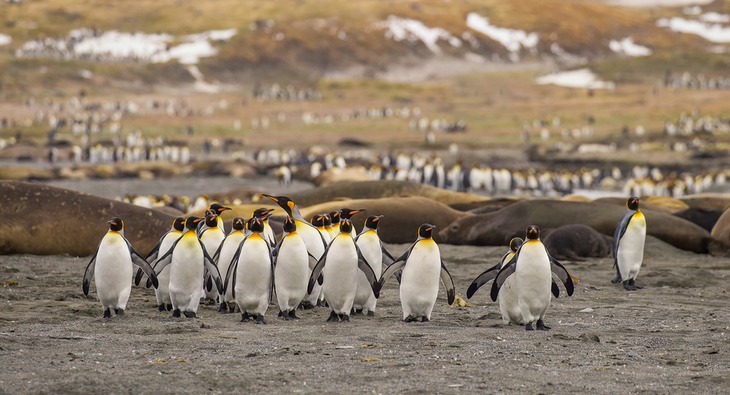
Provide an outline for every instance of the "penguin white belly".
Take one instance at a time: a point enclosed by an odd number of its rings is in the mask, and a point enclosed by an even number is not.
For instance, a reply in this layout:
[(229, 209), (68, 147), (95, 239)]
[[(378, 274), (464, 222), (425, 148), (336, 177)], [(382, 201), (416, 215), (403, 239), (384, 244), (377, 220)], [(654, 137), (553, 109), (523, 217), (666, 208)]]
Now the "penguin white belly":
[(504, 324), (512, 323), (513, 324), (523, 325), (524, 322), (518, 298), (519, 295), (517, 287), (515, 284), (515, 277), (514, 275), (507, 278), (500, 289), (498, 297), (500, 310)]
[[(361, 235), (357, 242), (363, 256), (373, 271), (377, 280), (380, 279), (382, 272), (382, 257), (383, 255), (381, 247), (380, 240), (375, 232), (370, 231)], [(375, 310), (377, 300), (372, 291), (372, 286), (368, 281), (364, 273), (360, 270), (357, 271), (357, 289), (353, 307), (358, 310), (363, 310), (364, 315)]]
[[(169, 294), (170, 265), (167, 265), (157, 276), (159, 285), (155, 290), (156, 299), (158, 304), (171, 305), (170, 292)], [(181, 232), (170, 232), (163, 240), (159, 248), (159, 254), (165, 254), (171, 247), (174, 242), (181, 234)]]
[(198, 240), (194, 235), (187, 235), (177, 244), (172, 256), (172, 260), (170, 264), (170, 275), (169, 288), (171, 301), (174, 309), (182, 311), (197, 312), (200, 296), (202, 295), (203, 277), (204, 270), (203, 265), (203, 249)]
[(627, 227), (626, 231), (619, 241), (619, 246), (617, 256), (618, 267), (622, 277), (622, 281), (636, 278), (640, 270), (643, 260), (644, 248), (646, 233), (646, 224), (643, 215), (638, 219), (636, 213)]
[[(235, 232), (225, 239), (223, 243), (225, 243), (221, 248), (220, 254), (216, 263), (220, 274), (224, 281), (230, 265), (241, 241), (245, 238), (244, 234), (241, 232)], [(228, 287), (224, 296), (221, 301), (221, 303), (225, 302), (227, 303), (235, 301), (232, 295), (232, 287)]]
[(252, 235), (243, 246), (241, 252), (236, 270), (235, 299), (242, 313), (246, 313), (260, 315), (264, 315), (268, 307), (270, 294), (271, 278), (272, 274), (271, 267), (270, 253), (266, 241), (260, 236)]
[(322, 272), (324, 279), (322, 290), (325, 299), (333, 311), (338, 314), (350, 315), (354, 301), (357, 284), (358, 258), (354, 243), (347, 241), (339, 242), (340, 236), (331, 242), (333, 243), (329, 249), (326, 262)]
[(309, 261), (306, 247), (300, 237), (289, 236), (282, 243), (279, 249), (275, 271), (275, 284), (277, 299), (280, 310), (284, 312), (294, 310), (307, 295), (307, 288), (309, 276)]
[(129, 248), (120, 234), (108, 233), (102, 241), (96, 259), (96, 266), (94, 276), (98, 297), (104, 308), (125, 309), (131, 290), (131, 279), (133, 268)]
[(438, 296), (441, 266), (439, 249), (433, 241), (422, 241), (413, 248), (402, 273), (400, 289), (400, 297), (404, 319), (410, 316), (416, 318), (425, 317), (430, 320), (430, 316)]
[(538, 241), (529, 241), (521, 248), (514, 275), (518, 294), (518, 300), (523, 316), (523, 321), (525, 324), (534, 322), (543, 317), (551, 301), (551, 291), (552, 277), (548, 255), (543, 245)]

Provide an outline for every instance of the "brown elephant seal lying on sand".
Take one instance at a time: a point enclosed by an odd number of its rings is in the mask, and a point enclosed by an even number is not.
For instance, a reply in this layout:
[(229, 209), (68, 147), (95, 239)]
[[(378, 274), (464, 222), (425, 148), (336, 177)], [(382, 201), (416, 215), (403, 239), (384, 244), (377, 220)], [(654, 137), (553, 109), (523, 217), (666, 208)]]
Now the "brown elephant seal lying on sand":
[(364, 208), (366, 212), (360, 212), (352, 217), (352, 223), (357, 225), (357, 231), (361, 230), (366, 218), (370, 215), (385, 215), (378, 228), (378, 234), (385, 243), (411, 243), (416, 236), (419, 226), (424, 223), (434, 224), (438, 228), (445, 227), (452, 222), (469, 214), (452, 209), (441, 203), (424, 197), (392, 197), (380, 199), (365, 199), (339, 200), (308, 207), (301, 209), (302, 214), (308, 221), (314, 214), (327, 213), (345, 208)]
[(64, 189), (31, 183), (2, 181), (0, 187), (0, 254), (13, 254), (17, 253), (42, 255), (63, 254), (78, 256), (87, 256), (93, 254), (108, 228), (107, 221), (114, 216), (125, 220), (125, 236), (140, 254), (145, 255), (152, 249), (159, 239), (170, 227), (175, 217), (153, 209), (147, 209), (130, 204)]
[[(577, 202), (550, 200), (530, 200), (513, 204), (495, 212), (464, 217), (457, 220), (439, 233), (444, 242), (454, 244), (487, 245), (506, 245), (512, 237), (524, 237), (524, 229), (532, 223), (544, 228), (555, 228), (570, 224), (583, 224), (589, 226), (603, 234), (611, 236), (627, 208), (616, 205), (591, 202)], [(647, 218), (647, 233), (681, 249), (707, 254), (708, 249), (716, 247), (717, 243), (706, 230), (690, 222), (667, 213), (646, 210), (642, 210)]]
[(586, 258), (597, 257), (604, 257), (610, 255), (612, 248), (612, 238), (598, 232), (594, 229), (588, 226), (581, 224), (569, 224), (557, 228), (551, 231), (549, 231), (543, 242), (546, 248), (553, 257), (559, 260), (563, 260), (582, 261)]

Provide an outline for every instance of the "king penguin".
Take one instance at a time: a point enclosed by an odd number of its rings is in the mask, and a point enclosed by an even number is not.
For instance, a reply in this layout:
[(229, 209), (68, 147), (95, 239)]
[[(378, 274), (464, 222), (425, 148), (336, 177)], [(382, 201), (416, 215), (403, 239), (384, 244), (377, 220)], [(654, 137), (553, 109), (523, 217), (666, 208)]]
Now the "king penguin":
[[(174, 220), (170, 230), (167, 231), (161, 238), (145, 259), (149, 262), (154, 262), (158, 257), (161, 251), (167, 251), (178, 237), (180, 237), (185, 226), (185, 218), (179, 217)], [(170, 311), (172, 308), (169, 291), (169, 266), (162, 271), (157, 275), (159, 286), (155, 289), (155, 293), (159, 311)], [(140, 268), (135, 277), (135, 285), (138, 285), (144, 272)], [(151, 286), (151, 282), (148, 278), (147, 285), (148, 289)]]
[(284, 222), (282, 238), (276, 246), (274, 265), (275, 288), (279, 310), (279, 317), (285, 320), (298, 319), (295, 313), (296, 309), (307, 294), (307, 289), (310, 270), (309, 265), (309, 256), (303, 240), (297, 232), (295, 221), (291, 217), (287, 217)]
[(158, 288), (158, 281), (154, 271), (146, 260), (138, 254), (124, 236), (124, 223), (122, 219), (115, 217), (108, 221), (109, 229), (101, 241), (97, 249), (86, 268), (83, 279), (82, 288), (84, 295), (88, 296), (92, 275), (95, 282), (98, 297), (104, 310), (103, 318), (111, 318), (111, 309), (114, 309), (117, 315), (123, 315), (131, 292), (133, 269), (133, 264), (139, 266), (150, 278), (154, 287)]
[(453, 304), (455, 297), (455, 290), (453, 280), (442, 260), (438, 246), (432, 238), (432, 233), (435, 226), (430, 224), (422, 224), (418, 230), (418, 238), (408, 249), (405, 253), (386, 269), (376, 287), (375, 296), (379, 296), (379, 292), (387, 278), (392, 275), (398, 270), (402, 269), (400, 289), (400, 297), (404, 322), (420, 321), (425, 322), (430, 321), (432, 311), (438, 296), (439, 284), (439, 279), (444, 283), (447, 293), (447, 300), (449, 305)]
[(320, 232), (327, 245), (331, 240), (330, 234), (327, 228), (331, 228), (331, 221), (328, 214), (316, 214), (312, 217), (311, 222), (317, 229)]
[(199, 304), (203, 289), (204, 272), (207, 268), (220, 294), (223, 290), (223, 286), (218, 269), (196, 234), (197, 225), (202, 219), (198, 217), (192, 216), (187, 218), (183, 234), (173, 244), (155, 263), (155, 273), (160, 273), (166, 266), (170, 264), (170, 277), (169, 286), (170, 296), (173, 308), (173, 317), (180, 317), (181, 313), (190, 318), (196, 318)]
[(514, 274), (514, 285), (516, 289), (518, 306), (521, 311), (521, 316), (512, 318), (519, 319), (511, 322), (515, 324), (525, 325), (525, 330), (533, 330), (532, 324), (536, 324), (538, 330), (550, 330), (544, 323), (543, 319), (551, 300), (551, 293), (557, 297), (560, 293), (552, 279), (553, 272), (563, 283), (569, 296), (573, 293), (574, 286), (571, 277), (565, 268), (558, 261), (551, 257), (539, 238), (540, 230), (535, 224), (527, 227), (526, 240), (519, 248), (513, 257), (500, 270), (494, 280), (491, 290), (491, 298), (495, 302), (501, 289), (508, 278)]
[[(262, 194), (262, 196), (269, 198), (280, 206), (294, 221), (296, 225), (297, 232), (303, 240), (307, 248), (309, 256), (309, 265), (311, 271), (324, 253), (327, 244), (322, 236), (315, 226), (305, 220), (295, 203), (289, 197), (283, 196), (274, 196), (266, 194)], [(321, 291), (319, 284), (316, 284), (302, 304), (304, 308), (312, 308), (318, 304)]]
[[(240, 244), (246, 236), (244, 232), (245, 226), (245, 222), (243, 218), (237, 217), (232, 220), (232, 230), (224, 239), (215, 253), (213, 259), (217, 266), (221, 274), (226, 274), (236, 252)], [(232, 289), (229, 288), (221, 298), (219, 312), (222, 313), (234, 312), (235, 308), (235, 301), (232, 295)]]
[(242, 322), (249, 321), (252, 316), (257, 324), (265, 324), (264, 316), (271, 297), (273, 277), (273, 265), (270, 245), (263, 235), (264, 228), (262, 220), (254, 217), (248, 221), (248, 228), (252, 233), (241, 242), (227, 271), (224, 292), (231, 288), (231, 293), (237, 304), (242, 314)]
[(363, 271), (373, 291), (377, 282), (375, 274), (365, 259), (351, 235), (352, 225), (350, 219), (343, 219), (340, 224), (340, 232), (331, 242), (313, 270), (309, 280), (308, 292), (311, 291), (316, 283), (322, 284), (322, 292), (331, 310), (328, 322), (343, 321), (349, 321), (357, 288), (358, 276), (358, 271)]
[[(205, 227), (199, 229), (198, 236), (208, 255), (213, 257), (216, 252), (219, 248), (226, 235), (223, 230), (222, 221), (219, 216), (215, 213), (215, 209), (209, 209), (205, 218)], [(208, 304), (215, 304), (219, 296), (218, 292), (209, 282), (210, 274), (206, 272), (204, 287), (204, 295), (205, 299)]]
[(264, 208), (259, 208), (254, 211), (252, 217), (260, 219), (262, 221), (264, 228), (263, 234), (265, 238), (273, 249), (276, 243), (274, 232), (269, 222), (269, 219), (274, 209)]
[[(376, 280), (380, 280), (382, 273), (384, 263), (388, 265), (392, 264), (395, 260), (392, 256), (385, 248), (377, 232), (378, 226), (383, 216), (379, 215), (376, 216), (370, 216), (366, 219), (363, 230), (356, 236), (355, 240), (363, 256), (375, 274)], [(356, 313), (361, 312), (368, 315), (374, 315), (374, 311), (377, 303), (377, 299), (372, 291), (372, 287), (364, 273), (358, 273), (358, 277), (357, 290), (353, 307)]]
[[(353, 216), (361, 212), (365, 212), (365, 209), (354, 209), (344, 208), (340, 210), (340, 222), (345, 219), (351, 220)], [(354, 239), (357, 235), (357, 233), (354, 226), (352, 226), (351, 235)]]
[(615, 284), (622, 282), (625, 289), (629, 291), (634, 291), (643, 287), (635, 285), (635, 280), (640, 270), (642, 264), (645, 240), (646, 236), (646, 220), (644, 215), (639, 209), (639, 199), (636, 197), (630, 197), (627, 201), (627, 205), (628, 211), (624, 214), (615, 231), (612, 250), (614, 259), (614, 266), (617, 272), (612, 282)]

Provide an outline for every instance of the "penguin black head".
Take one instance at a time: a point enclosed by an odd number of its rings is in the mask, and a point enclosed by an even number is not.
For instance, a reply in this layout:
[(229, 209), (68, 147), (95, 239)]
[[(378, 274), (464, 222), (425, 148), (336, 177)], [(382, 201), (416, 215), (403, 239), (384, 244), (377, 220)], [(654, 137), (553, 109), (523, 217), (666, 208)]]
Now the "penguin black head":
[(539, 239), (540, 234), (540, 230), (538, 226), (534, 225), (531, 225), (527, 227), (526, 238), (528, 240), (535, 240)]
[(265, 194), (261, 195), (270, 199), (276, 203), (286, 211), (289, 216), (293, 215), (295, 204), (289, 197), (283, 196), (276, 196)]
[(292, 218), (290, 217), (286, 217), (285, 220), (283, 227), (284, 232), (289, 232), (287, 233), (295, 232), (296, 230), (296, 224)]
[(106, 222), (109, 224), (109, 229), (112, 231), (118, 231), (116, 232), (122, 231), (124, 227), (124, 223), (123, 220), (117, 217), (115, 217)]
[(627, 199), (627, 207), (631, 210), (638, 210), (639, 208), (639, 198), (634, 196), (631, 197)]
[(343, 233), (350, 233), (352, 230), (352, 222), (348, 219), (342, 219), (340, 223), (340, 232)]
[(341, 212), (339, 211), (332, 211), (334, 212), (330, 212), (329, 215), (332, 224), (339, 224), (341, 219)]
[(223, 212), (232, 209), (229, 207), (225, 207), (217, 203), (214, 203), (209, 206), (209, 210), (210, 210), (214, 211), (217, 215), (219, 215)]
[(322, 214), (324, 222), (324, 226), (327, 227), (331, 227), (332, 223), (332, 221), (329, 214)]
[(173, 222), (173, 228), (178, 231), (182, 231), (184, 229), (185, 223), (185, 218), (181, 217), (177, 217)]
[(248, 229), (253, 232), (263, 232), (264, 228), (263, 221), (260, 219), (255, 217), (248, 220)]
[(383, 217), (382, 215), (377, 215), (379, 216), (370, 216), (366, 219), (365, 226), (366, 227), (372, 229), (377, 229), (379, 222)]
[(340, 210), (340, 215), (342, 219), (349, 219), (353, 216), (360, 212), (362, 212), (366, 210), (364, 209), (354, 209), (344, 208)]
[(212, 213), (208, 213), (205, 218), (205, 222), (206, 226), (211, 227), (217, 227), (218, 225), (218, 215)]
[(436, 228), (434, 225), (426, 223), (421, 225), (418, 230), (418, 234), (419, 238), (431, 238), (432, 236), (432, 230)]
[(511, 251), (516, 252), (523, 243), (523, 241), (522, 239), (518, 237), (515, 237), (511, 239), (509, 244)]
[(315, 214), (312, 218), (310, 222), (314, 225), (318, 227), (325, 227), (326, 220), (324, 214)]
[(262, 219), (267, 217), (274, 209), (270, 208), (257, 208), (253, 213), (253, 217)]
[(237, 230), (239, 231), (244, 229), (245, 225), (244, 219), (240, 217), (237, 217), (233, 219), (232, 224), (232, 229)]
[(198, 223), (202, 221), (203, 219), (199, 217), (191, 216), (186, 219), (185, 226), (188, 230), (195, 230), (197, 227)]

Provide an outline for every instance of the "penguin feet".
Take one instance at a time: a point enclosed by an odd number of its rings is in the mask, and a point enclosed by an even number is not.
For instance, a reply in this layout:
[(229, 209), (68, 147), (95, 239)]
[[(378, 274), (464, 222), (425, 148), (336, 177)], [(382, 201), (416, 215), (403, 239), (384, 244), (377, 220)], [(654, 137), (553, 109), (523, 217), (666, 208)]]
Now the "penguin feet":
[(221, 303), (219, 307), (218, 312), (222, 314), (227, 314), (229, 313), (229, 309), (227, 303)]
[(163, 303), (162, 303), (158, 305), (158, 309), (161, 313), (162, 312), (166, 311), (166, 305)]
[(295, 310), (294, 309), (290, 311), (289, 312), (288, 314), (290, 319), (295, 320), (299, 320), (300, 318), (295, 314)]
[(623, 287), (628, 291), (636, 291), (637, 289), (637, 288), (633, 279), (622, 282), (624, 283), (623, 284)]
[(264, 321), (264, 316), (261, 314), (257, 314), (255, 317), (255, 323), (258, 324), (266, 324), (265, 319)]
[(349, 315), (343, 314), (339, 314), (338, 316), (340, 320), (340, 321), (345, 322), (349, 322), (350, 320), (350, 319)]
[(179, 318), (181, 317), (181, 313), (179, 309), (174, 309), (176, 310), (173, 310), (172, 316), (175, 318)]
[(103, 318), (107, 319), (111, 318), (111, 311), (108, 307), (107, 309), (105, 309), (103, 314)]
[(617, 273), (616, 276), (610, 281), (614, 284), (617, 284), (621, 282), (621, 276)]
[(124, 309), (117, 308), (116, 310), (115, 308), (115, 312), (117, 316), (124, 316)]
[(329, 307), (328, 302), (327, 304), (326, 300), (318, 300), (316, 306), (321, 307)]
[(525, 324), (525, 330), (528, 331), (532, 331), (534, 330), (532, 324), (532, 322), (528, 322), (530, 323)]
[(367, 312), (367, 316), (371, 317), (375, 316), (375, 315), (374, 311), (371, 310)]
[(430, 319), (428, 317), (424, 316), (421, 317), (421, 322), (430, 322)]
[(328, 317), (327, 322), (335, 322), (339, 321), (339, 318), (337, 314), (333, 311), (331, 311), (329, 318)]
[(633, 278), (629, 280), (629, 286), (633, 286), (634, 288), (634, 290), (642, 289), (643, 287), (644, 286), (640, 286), (635, 283), (635, 278), (634, 280)]
[(357, 309), (353, 308), (352, 311), (351, 315), (362, 315), (363, 313), (363, 309)]
[(309, 301), (305, 300), (300, 304), (300, 308), (305, 309), (303, 310), (308, 310), (313, 308), (316, 307), (316, 306)]
[(172, 311), (173, 307), (172, 304), (166, 304), (166, 310), (168, 311)]
[(407, 323), (414, 322), (418, 320), (419, 319), (413, 316), (410, 315), (405, 318), (404, 319), (403, 321)]
[(186, 318), (197, 318), (197, 316), (196, 312), (186, 311), (184, 311), (183, 314), (184, 314)]
[(243, 312), (241, 322), (246, 322), (250, 321), (250, 316), (247, 312)]
[(291, 320), (290, 316), (288, 312), (280, 311), (279, 310), (278, 317), (278, 318), (283, 320), (287, 321)]
[(537, 330), (541, 330), (546, 331), (551, 329), (551, 327), (545, 325), (543, 320), (539, 319), (541, 320), (538, 320), (536, 326), (537, 326)]

